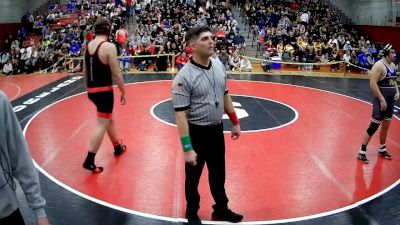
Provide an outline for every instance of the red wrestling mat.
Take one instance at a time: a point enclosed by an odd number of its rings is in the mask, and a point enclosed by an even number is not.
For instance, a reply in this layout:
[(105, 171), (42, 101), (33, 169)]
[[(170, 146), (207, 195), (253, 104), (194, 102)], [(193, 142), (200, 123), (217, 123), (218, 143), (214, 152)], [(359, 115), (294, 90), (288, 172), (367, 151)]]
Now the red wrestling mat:
[(10, 100), (14, 100), (41, 87), (59, 79), (66, 76), (66, 74), (42, 74), (38, 75), (27, 75), (5, 76), (0, 76), (0, 90), (6, 94)]
[[(230, 94), (254, 96), (275, 100), (287, 104), (298, 111), (298, 119), (293, 123), (279, 129), (247, 133), (243, 133), (239, 140), (233, 142), (226, 133), (227, 157), (227, 174), (226, 189), (230, 200), (229, 207), (245, 215), (245, 221), (268, 221), (309, 216), (335, 210), (354, 204), (382, 191), (397, 181), (400, 175), (400, 123), (397, 118), (393, 120), (389, 133), (387, 143), (388, 149), (393, 155), (393, 161), (377, 158), (378, 135), (372, 139), (368, 153), (370, 164), (364, 165), (355, 159), (362, 136), (368, 125), (371, 108), (369, 104), (341, 95), (303, 87), (271, 83), (236, 81), (229, 81)], [(38, 114), (27, 127), (26, 136), (31, 148), (34, 160), (48, 173), (76, 193), (105, 205), (134, 213), (141, 212), (164, 217), (183, 218), (185, 210), (184, 185), (184, 164), (177, 131), (175, 127), (161, 122), (152, 117), (150, 110), (156, 103), (170, 98), (171, 81), (160, 81), (127, 85), (128, 104), (124, 107), (116, 103), (115, 112), (117, 127), (123, 141), (128, 147), (128, 151), (118, 158), (114, 158), (112, 146), (106, 136), (96, 159), (97, 165), (104, 166), (105, 172), (95, 176), (82, 168), (82, 163), (86, 155), (89, 138), (95, 126), (95, 109), (84, 94), (71, 97), (51, 106)], [(210, 220), (213, 201), (207, 183), (207, 171), (204, 171), (199, 189), (202, 197), (199, 215), (202, 219)], [(116, 101), (120, 98), (117, 90)]]

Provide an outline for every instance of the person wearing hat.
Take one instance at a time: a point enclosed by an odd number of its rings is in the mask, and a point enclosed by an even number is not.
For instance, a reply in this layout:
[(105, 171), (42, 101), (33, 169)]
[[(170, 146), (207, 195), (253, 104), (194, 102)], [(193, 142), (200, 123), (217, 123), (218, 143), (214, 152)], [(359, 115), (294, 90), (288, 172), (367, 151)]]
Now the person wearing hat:
[(394, 63), (396, 56), (395, 57), (396, 52), (392, 45), (388, 44), (382, 49), (381, 59), (374, 64), (370, 73), (370, 87), (375, 97), (372, 103), (373, 106), (371, 122), (362, 139), (361, 147), (360, 147), (357, 158), (364, 163), (370, 163), (366, 155), (367, 146), (371, 138), (380, 126), (381, 125), (379, 137), (380, 141), (380, 147), (377, 155), (386, 159), (391, 159), (392, 157), (388, 152), (386, 146), (386, 140), (388, 131), (393, 115), (395, 102), (399, 97), (399, 91), (396, 79), (397, 77), (397, 71)]

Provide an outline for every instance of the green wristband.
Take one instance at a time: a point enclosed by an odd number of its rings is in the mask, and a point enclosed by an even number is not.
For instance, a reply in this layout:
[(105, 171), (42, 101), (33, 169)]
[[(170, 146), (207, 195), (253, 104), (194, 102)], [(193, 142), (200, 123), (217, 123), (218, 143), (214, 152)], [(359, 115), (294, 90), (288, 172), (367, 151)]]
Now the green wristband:
[(189, 150), (193, 150), (193, 149), (191, 141), (190, 136), (182, 136), (181, 138), (181, 142), (183, 149), (184, 152), (191, 151)]

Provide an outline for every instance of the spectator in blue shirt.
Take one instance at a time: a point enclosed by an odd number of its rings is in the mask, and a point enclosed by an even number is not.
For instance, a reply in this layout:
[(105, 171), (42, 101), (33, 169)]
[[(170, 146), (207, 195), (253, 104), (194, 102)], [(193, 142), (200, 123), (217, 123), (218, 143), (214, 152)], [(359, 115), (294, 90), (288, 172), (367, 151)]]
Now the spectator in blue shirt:
[(69, 41), (74, 40), (75, 40), (76, 36), (73, 31), (72, 29), (71, 29), (66, 36), (66, 40), (71, 40)]
[(71, 45), (70, 46), (70, 52), (74, 55), (79, 55), (81, 48), (80, 44), (76, 42), (78, 41), (74, 40), (73, 40)]
[(233, 42), (235, 46), (240, 46), (238, 45), (243, 44), (245, 43), (245, 39), (243, 35), (242, 36), (241, 32), (240, 32), (236, 34), (233, 39)]
[(27, 35), (27, 32), (23, 26), (18, 32), (18, 36), (23, 40), (25, 40)]
[(71, 2), (67, 4), (67, 13), (73, 13), (74, 9), (74, 6), (72, 2)]
[(372, 57), (375, 59), (377, 58), (378, 54), (378, 50), (376, 48), (374, 42), (373, 44), (372, 42), (371, 47), (368, 48), (368, 52), (371, 53)]
[(365, 68), (369, 68), (369, 65), (366, 54), (365, 54), (364, 50), (360, 50), (362, 51), (359, 51), (358, 56), (357, 55), (359, 63), (361, 67)]

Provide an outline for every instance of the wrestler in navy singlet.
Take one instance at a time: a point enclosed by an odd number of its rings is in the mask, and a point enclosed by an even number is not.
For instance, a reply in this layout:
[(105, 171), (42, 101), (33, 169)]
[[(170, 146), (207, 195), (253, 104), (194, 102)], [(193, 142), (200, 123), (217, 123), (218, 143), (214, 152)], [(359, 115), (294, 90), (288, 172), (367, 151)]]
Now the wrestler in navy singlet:
[(387, 108), (385, 111), (381, 111), (380, 103), (379, 98), (375, 97), (372, 103), (373, 103), (373, 107), (372, 118), (379, 121), (392, 118), (394, 109), (394, 104), (395, 102), (394, 97), (396, 93), (396, 85), (397, 71), (396, 71), (394, 63), (391, 63), (393, 70), (390, 70), (390, 69), (387, 65), (382, 62), (381, 63), (385, 65), (386, 71), (386, 75), (377, 83), (380, 90), (387, 104)]

